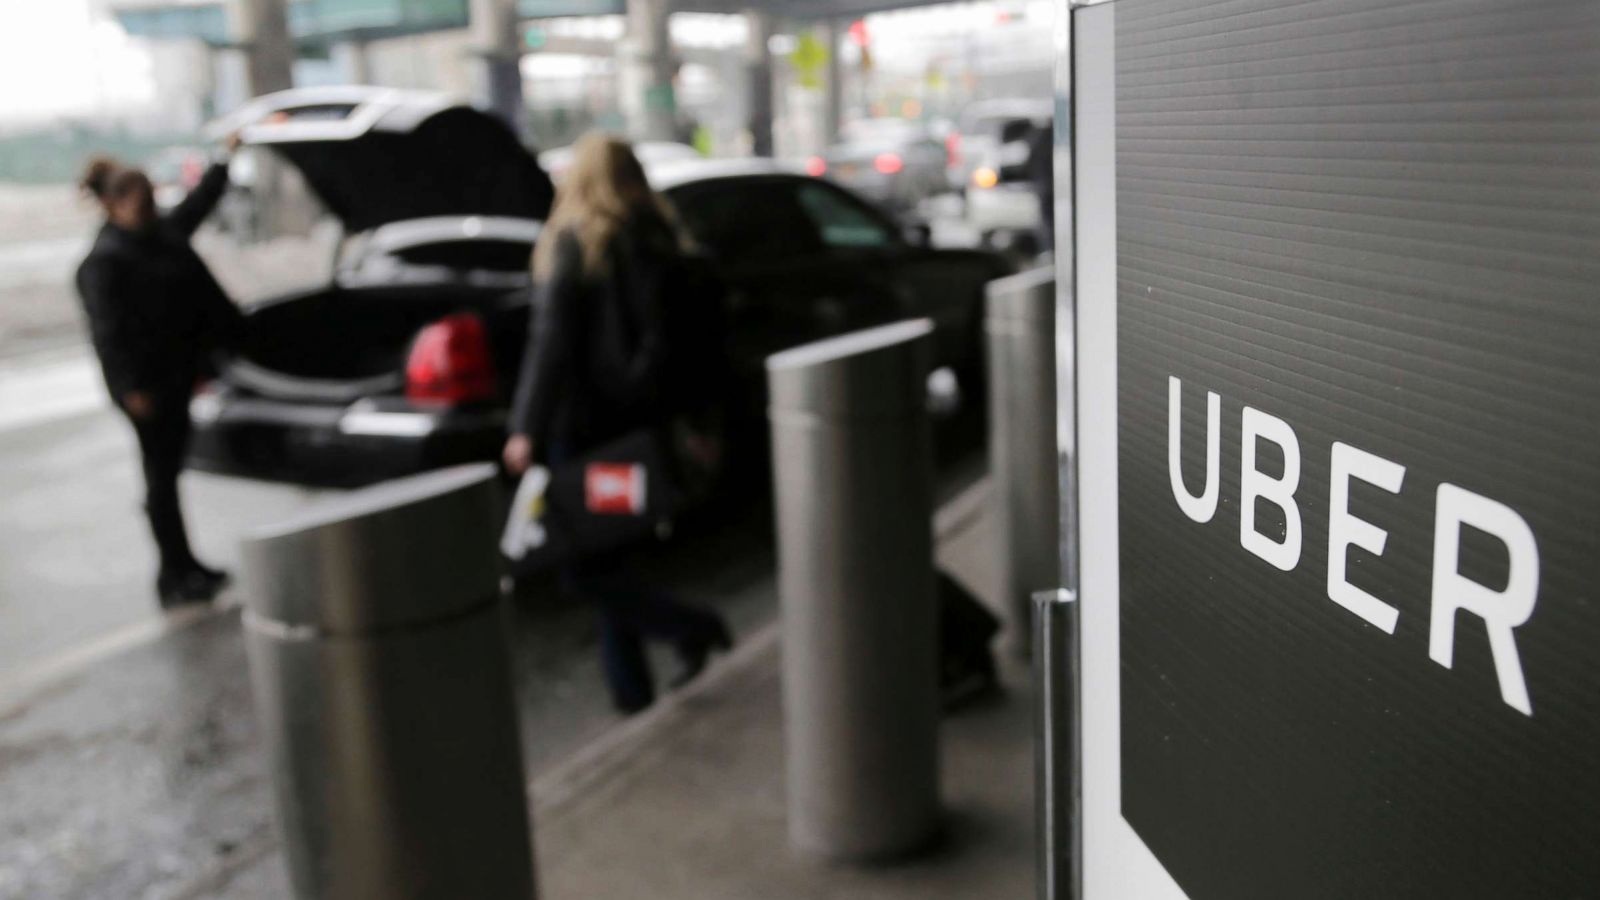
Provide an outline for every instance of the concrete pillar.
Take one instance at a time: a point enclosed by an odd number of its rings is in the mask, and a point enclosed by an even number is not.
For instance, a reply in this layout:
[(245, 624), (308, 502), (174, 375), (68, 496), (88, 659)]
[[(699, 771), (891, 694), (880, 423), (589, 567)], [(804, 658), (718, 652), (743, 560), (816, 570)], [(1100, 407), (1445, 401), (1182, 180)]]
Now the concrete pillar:
[(751, 150), (754, 155), (768, 157), (774, 153), (774, 85), (773, 66), (769, 44), (774, 31), (773, 15), (759, 10), (746, 11), (748, 33), (745, 56), (747, 95), (747, 126), (751, 139)]
[(350, 84), (369, 84), (372, 79), (367, 43), (357, 38), (336, 43), (331, 48), (330, 55), (344, 82)]
[(522, 40), (516, 8), (516, 0), (470, 0), (469, 23), (474, 63), (473, 92), (476, 105), (499, 116), (520, 134), (522, 130), (524, 111), (520, 65)]
[(676, 66), (671, 44), (670, 23), (672, 0), (627, 0), (627, 34), (620, 48), (622, 56), (620, 71), (621, 106), (631, 134), (635, 139), (668, 141), (676, 139), (677, 109), (674, 81)]
[(843, 67), (839, 58), (842, 32), (840, 19), (830, 18), (824, 22), (823, 32), (828, 52), (827, 63), (824, 110), (824, 144), (831, 144), (837, 141), (842, 127), (843, 109)]
[(256, 96), (293, 87), (292, 71), (295, 52), (288, 25), (285, 0), (232, 0), (228, 5), (229, 28), (233, 39), (245, 53), (245, 83), (250, 96)]

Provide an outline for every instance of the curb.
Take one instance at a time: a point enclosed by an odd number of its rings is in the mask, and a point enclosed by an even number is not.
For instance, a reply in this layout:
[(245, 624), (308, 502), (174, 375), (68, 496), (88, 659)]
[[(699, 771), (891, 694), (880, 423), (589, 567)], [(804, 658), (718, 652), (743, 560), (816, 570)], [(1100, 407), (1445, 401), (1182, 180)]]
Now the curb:
[[(690, 718), (711, 701), (706, 697), (757, 668), (780, 649), (781, 619), (765, 625), (740, 642), (726, 658), (714, 664), (695, 681), (658, 699), (651, 707), (625, 720), (528, 782), (535, 819), (535, 831), (540, 817), (557, 814), (603, 782), (614, 781), (613, 776), (643, 761), (645, 746), (656, 743), (661, 734)], [(981, 477), (935, 512), (933, 526), (936, 543), (945, 541), (975, 525), (986, 511), (990, 494), (989, 478)]]

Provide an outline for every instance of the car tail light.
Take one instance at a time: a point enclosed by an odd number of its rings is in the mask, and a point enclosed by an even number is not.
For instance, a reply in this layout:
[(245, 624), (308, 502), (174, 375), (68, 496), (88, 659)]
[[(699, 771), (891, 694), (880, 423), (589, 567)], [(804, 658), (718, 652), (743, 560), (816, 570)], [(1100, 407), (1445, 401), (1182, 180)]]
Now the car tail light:
[(878, 155), (874, 161), (874, 167), (880, 174), (891, 175), (900, 172), (903, 168), (903, 161), (899, 155), (892, 153), (884, 153)]
[(959, 166), (962, 160), (961, 149), (961, 136), (959, 132), (953, 132), (946, 137), (945, 146), (947, 157), (947, 166), (952, 167)]
[(986, 189), (995, 187), (999, 181), (998, 173), (994, 169), (987, 167), (981, 167), (973, 171), (973, 182), (975, 186)]
[(406, 397), (419, 405), (452, 405), (491, 398), (496, 393), (496, 381), (491, 353), (482, 319), (469, 312), (449, 316), (423, 328), (415, 340), (406, 367)]
[(825, 175), (828, 170), (827, 162), (821, 157), (817, 156), (812, 156), (807, 161), (805, 167), (805, 171), (809, 176), (818, 177)]

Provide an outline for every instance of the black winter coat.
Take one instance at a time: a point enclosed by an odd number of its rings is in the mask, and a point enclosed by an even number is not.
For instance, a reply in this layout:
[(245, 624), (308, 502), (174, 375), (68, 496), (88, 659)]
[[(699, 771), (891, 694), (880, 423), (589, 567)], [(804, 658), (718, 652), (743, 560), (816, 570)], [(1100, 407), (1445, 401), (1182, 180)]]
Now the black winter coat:
[(87, 315), (92, 340), (112, 399), (120, 406), (128, 392), (141, 391), (159, 394), (189, 393), (210, 352), (237, 340), (243, 318), (189, 242), (191, 237), (222, 196), (227, 184), (227, 168), (219, 163), (211, 167), (193, 191), (180, 204), (146, 231), (134, 233), (108, 223), (100, 229), (90, 252), (77, 271), (76, 284)]
[(720, 286), (697, 259), (685, 257), (670, 224), (651, 216), (631, 223), (612, 238), (601, 272), (586, 273), (579, 241), (570, 231), (545, 237), (558, 242), (553, 272), (536, 287), (534, 315), (509, 422), (510, 432), (530, 436), (542, 461), (553, 445), (574, 457), (642, 427), (659, 427), (678, 417), (693, 417), (720, 404), (719, 390), (726, 386), (727, 353)]

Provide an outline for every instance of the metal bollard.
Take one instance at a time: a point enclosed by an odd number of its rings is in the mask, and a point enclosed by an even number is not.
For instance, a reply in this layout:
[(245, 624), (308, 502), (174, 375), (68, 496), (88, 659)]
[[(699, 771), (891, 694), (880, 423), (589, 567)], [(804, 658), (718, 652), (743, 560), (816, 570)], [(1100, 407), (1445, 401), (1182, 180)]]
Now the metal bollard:
[(418, 476), (347, 494), (300, 519), (252, 536), (242, 545), (247, 604), (244, 620), (258, 715), (275, 783), (279, 825), (295, 896), (301, 900), (382, 900), (471, 897), (492, 900), (531, 900), (535, 895), (532, 844), (496, 555), (497, 486), (494, 467), (479, 464)]
[(1080, 896), (1081, 860), (1081, 744), (1079, 739), (1080, 673), (1077, 645), (1079, 608), (1075, 594), (1067, 590), (1041, 591), (1034, 596), (1034, 628), (1037, 654), (1034, 658), (1037, 870), (1037, 897), (1041, 900), (1074, 900)]
[(989, 443), (992, 496), (995, 502), (1002, 595), (1008, 620), (1009, 642), (1018, 655), (1025, 658), (1031, 653), (1031, 595), (1060, 584), (1060, 509), (1058, 501), (1058, 454), (1056, 428), (1055, 284), (1053, 267), (1042, 267), (989, 283), (986, 314), (990, 403)]
[(768, 359), (778, 518), (789, 830), (796, 847), (835, 860), (863, 861), (913, 851), (935, 836), (939, 823), (938, 772), (937, 616), (932, 535), (932, 447), (925, 401), (932, 324), (921, 319), (856, 333), (778, 354)]

